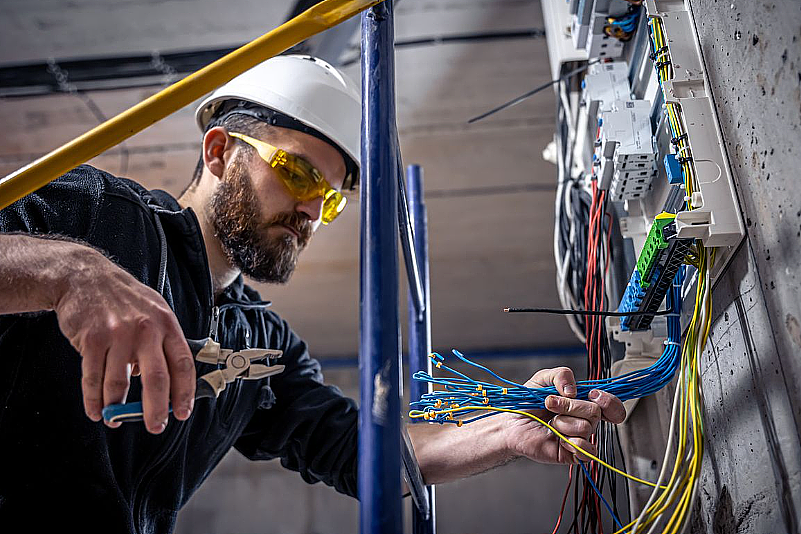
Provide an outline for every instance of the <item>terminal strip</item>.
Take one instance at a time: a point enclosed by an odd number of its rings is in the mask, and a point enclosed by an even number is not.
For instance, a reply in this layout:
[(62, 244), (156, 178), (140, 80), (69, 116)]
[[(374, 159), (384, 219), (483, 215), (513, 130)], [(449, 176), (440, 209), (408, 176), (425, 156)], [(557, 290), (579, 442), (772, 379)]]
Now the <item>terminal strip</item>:
[(623, 317), (620, 322), (621, 331), (635, 331), (648, 329), (654, 317), (670, 288), (671, 282), (681, 266), (694, 240), (677, 238), (674, 221), (675, 214), (662, 213), (654, 220), (646, 243), (634, 269), (617, 311), (624, 313), (638, 312), (646, 314)]

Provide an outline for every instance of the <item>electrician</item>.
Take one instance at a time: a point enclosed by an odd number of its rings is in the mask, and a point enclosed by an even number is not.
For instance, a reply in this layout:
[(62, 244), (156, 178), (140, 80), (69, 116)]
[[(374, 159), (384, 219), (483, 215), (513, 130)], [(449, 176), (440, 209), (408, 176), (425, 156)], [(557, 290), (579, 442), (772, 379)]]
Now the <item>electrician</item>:
[[(84, 164), (0, 212), (0, 453), (5, 462), (0, 479), (0, 526), (17, 525), (34, 532), (64, 525), (78, 525), (83, 532), (170, 532), (180, 509), (232, 446), (252, 461), (280, 458), (283, 466), (299, 472), (306, 482), (322, 481), (344, 494), (357, 495), (357, 406), (325, 382), (305, 343), (243, 282), (243, 275), (262, 282), (286, 283), (318, 225), (333, 222), (358, 184), (360, 97), (353, 83), (326, 62), (307, 56), (282, 56), (266, 61), (215, 91), (197, 108), (196, 119), (203, 134), (201, 155), (192, 181), (178, 199)], [(575, 463), (578, 453), (532, 419), (502, 414), (464, 426), (412, 425), (410, 433), (425, 481), (432, 484), (469, 476), (521, 456), (548, 463)], [(622, 403), (610, 394), (594, 391), (590, 401), (577, 400), (574, 374), (566, 368), (539, 370), (527, 384), (533, 387), (554, 385), (562, 396), (550, 396), (538, 414), (588, 452), (597, 449), (587, 440), (602, 418), (618, 424), (625, 417)], [(271, 348), (283, 351), (284, 372), (271, 378), (234, 382), (215, 399), (194, 399), (196, 376), (211, 371), (209, 364), (194, 361), (185, 340), (210, 336), (228, 349)], [(104, 405), (142, 400), (145, 423), (100, 423)]]

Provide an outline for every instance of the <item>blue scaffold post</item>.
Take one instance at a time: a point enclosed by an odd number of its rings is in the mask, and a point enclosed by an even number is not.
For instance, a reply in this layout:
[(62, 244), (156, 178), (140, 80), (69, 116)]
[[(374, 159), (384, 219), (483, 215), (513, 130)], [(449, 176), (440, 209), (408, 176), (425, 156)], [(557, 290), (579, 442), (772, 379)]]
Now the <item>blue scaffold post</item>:
[(400, 362), (398, 274), (398, 165), (394, 83), (394, 37), (392, 0), (387, 0), (362, 14), (362, 55), (361, 60), (363, 109), (361, 158), (362, 164), (360, 258), (360, 373), (359, 460), (358, 491), (360, 502), (360, 534), (400, 534), (402, 530), (400, 428)]
[[(414, 236), (414, 247), (422, 290), (424, 303), (424, 310), (421, 317), (415, 306), (416, 296), (410, 289), (409, 298), (409, 347), (410, 399), (419, 400), (422, 394), (429, 391), (430, 384), (410, 378), (418, 371), (431, 372), (431, 360), (427, 357), (431, 350), (430, 297), (429, 275), (427, 214), (424, 202), (423, 185), (423, 171), (419, 165), (408, 165), (406, 175), (409, 210)], [(426, 518), (417, 507), (412, 507), (412, 533), (417, 534), (435, 534), (435, 496), (433, 486), (427, 486), (430, 515)]]

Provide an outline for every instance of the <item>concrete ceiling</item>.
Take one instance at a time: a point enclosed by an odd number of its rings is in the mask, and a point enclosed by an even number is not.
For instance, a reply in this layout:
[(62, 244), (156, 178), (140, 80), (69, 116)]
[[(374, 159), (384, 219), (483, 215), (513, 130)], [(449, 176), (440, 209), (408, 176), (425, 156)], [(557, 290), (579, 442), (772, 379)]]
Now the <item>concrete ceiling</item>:
[[(500, 310), (507, 305), (557, 306), (552, 251), (555, 168), (542, 160), (541, 151), (552, 138), (554, 126), (554, 94), (547, 90), (519, 105), (470, 126), (467, 119), (532, 88), (550, 77), (544, 38), (523, 38), (450, 42), (398, 48), (396, 58), (398, 122), (404, 162), (423, 165), (430, 229), (433, 342), (436, 349), (529, 349), (577, 344), (562, 317), (505, 316)], [(0, 67), (44, 60), (159, 53), (237, 45), (281, 23), (290, 9), (290, 3), (273, 0), (231, 0), (222, 10), (216, 1), (42, 0), (36, 2), (4, 1), (5, 16), (0, 23)], [(295, 276), (287, 286), (260, 286), (260, 291), (309, 343), (315, 356), (352, 355), (358, 351), (358, 207), (354, 202), (335, 224), (322, 228), (302, 257)], [(6, 174), (159, 90), (160, 86), (134, 89), (0, 99), (0, 173)], [(199, 140), (190, 105), (91, 162), (97, 166), (134, 179), (149, 188), (161, 188), (176, 195), (188, 181), (197, 159)], [(403, 0), (396, 9), (396, 36), (399, 41), (450, 35), (543, 29), (542, 14), (537, 0)], [(358, 62), (344, 68), (353, 79), (359, 79)]]

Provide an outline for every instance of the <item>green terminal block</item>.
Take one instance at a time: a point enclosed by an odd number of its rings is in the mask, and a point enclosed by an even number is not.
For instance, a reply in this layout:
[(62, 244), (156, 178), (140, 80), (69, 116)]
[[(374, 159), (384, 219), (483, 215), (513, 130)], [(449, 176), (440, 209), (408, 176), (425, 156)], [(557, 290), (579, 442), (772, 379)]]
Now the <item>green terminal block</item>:
[(676, 215), (666, 212), (662, 212), (656, 216), (648, 234), (647, 238), (637, 262), (637, 269), (641, 275), (640, 280), (640, 284), (642, 288), (649, 288), (651, 271), (655, 264), (661, 250), (668, 248), (668, 243), (663, 234), (664, 228), (675, 220)]

